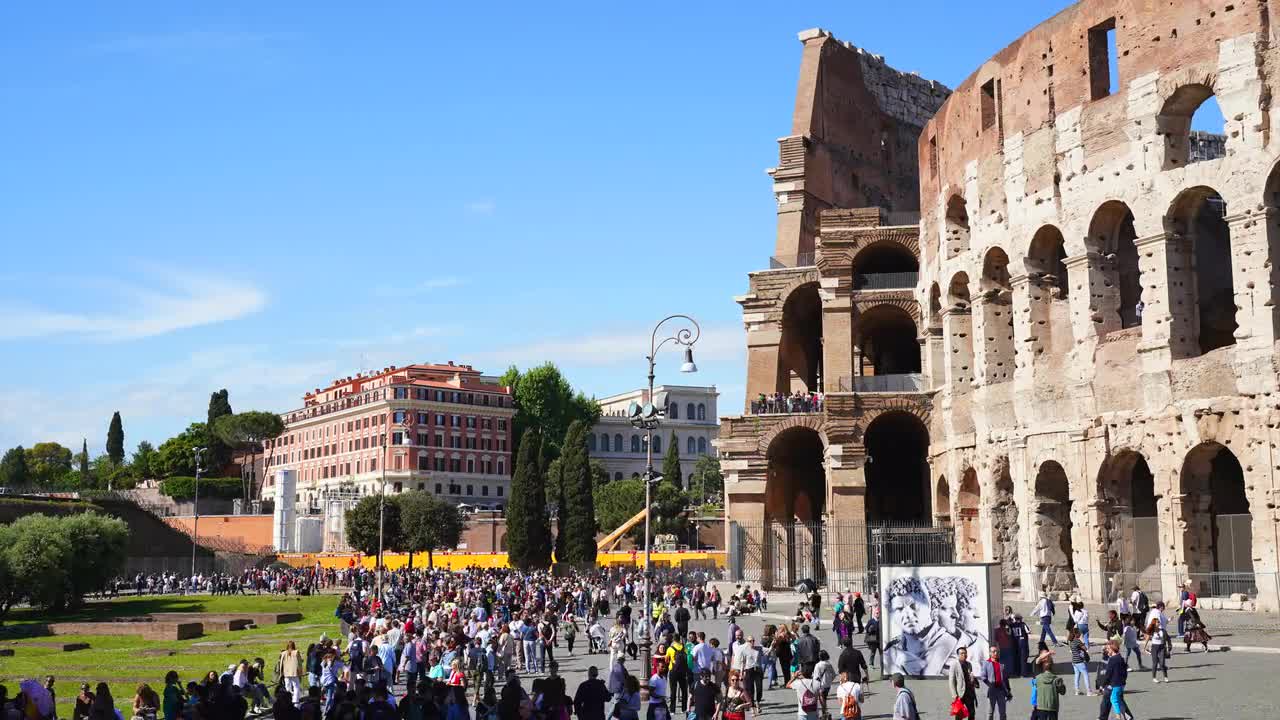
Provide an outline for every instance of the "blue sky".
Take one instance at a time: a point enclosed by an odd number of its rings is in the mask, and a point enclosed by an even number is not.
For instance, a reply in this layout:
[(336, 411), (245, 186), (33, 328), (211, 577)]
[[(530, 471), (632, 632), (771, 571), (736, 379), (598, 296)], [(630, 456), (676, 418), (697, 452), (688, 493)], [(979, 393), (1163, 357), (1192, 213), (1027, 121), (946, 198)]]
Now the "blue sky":
[(731, 299), (745, 290), (747, 272), (767, 265), (774, 234), (774, 204), (764, 169), (776, 163), (776, 138), (787, 134), (801, 49), (795, 33), (817, 25), (887, 58), (891, 65), (954, 85), (1004, 44), (1067, 4), (1062, 0), (1019, 0), (978, 12), (969, 3), (922, 2), (379, 3), (357, 9), (348, 3), (103, 3), (78, 6), (7, 4), (0, 8), (0, 243), (0, 447), (51, 439), (101, 450), (111, 411), (121, 410), (129, 447), (144, 439), (157, 443), (203, 415), (210, 391), (227, 386), (234, 409), (290, 409), (306, 390), (363, 367), (454, 359), (496, 373), (509, 365), (555, 360), (579, 388), (600, 396), (642, 385), (649, 327), (667, 313), (689, 312), (705, 327), (697, 376), (679, 376), (675, 353), (660, 358), (659, 381), (717, 384), (725, 413), (742, 406), (744, 372), (740, 308)]

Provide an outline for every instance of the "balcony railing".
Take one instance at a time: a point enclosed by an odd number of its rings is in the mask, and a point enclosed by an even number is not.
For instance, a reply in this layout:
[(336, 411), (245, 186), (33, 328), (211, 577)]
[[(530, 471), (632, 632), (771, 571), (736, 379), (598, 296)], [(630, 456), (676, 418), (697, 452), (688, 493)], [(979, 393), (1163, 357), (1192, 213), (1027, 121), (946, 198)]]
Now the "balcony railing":
[(770, 414), (795, 414), (818, 413), (822, 412), (824, 403), (824, 396), (820, 393), (786, 395), (780, 393), (759, 397), (749, 402), (749, 413), (753, 415)]
[(791, 268), (810, 267), (815, 265), (815, 253), (811, 252), (793, 255), (773, 256), (770, 259), (770, 269), (780, 269)]
[(853, 281), (853, 289), (860, 290), (905, 289), (915, 288), (920, 273), (913, 271), (911, 272), (875, 273), (855, 274)]
[(925, 388), (922, 373), (909, 373), (907, 374), (890, 374), (866, 376), (841, 376), (839, 385), (842, 392), (923, 392)]

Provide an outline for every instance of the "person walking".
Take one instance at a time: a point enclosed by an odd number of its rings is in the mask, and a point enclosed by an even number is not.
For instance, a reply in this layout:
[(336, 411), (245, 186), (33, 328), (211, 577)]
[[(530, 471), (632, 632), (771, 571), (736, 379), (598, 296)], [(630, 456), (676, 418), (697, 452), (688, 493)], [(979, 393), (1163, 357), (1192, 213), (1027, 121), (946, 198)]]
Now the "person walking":
[[(1162, 603), (1158, 603), (1156, 608), (1152, 608), (1146, 628), (1147, 637), (1146, 648), (1151, 657), (1152, 682), (1168, 682), (1168, 655), (1169, 651), (1168, 634), (1164, 627), (1164, 617), (1161, 611)], [(1158, 672), (1163, 674), (1163, 680), (1157, 677)]]
[(815, 680), (808, 678), (803, 668), (799, 668), (786, 687), (796, 692), (799, 720), (819, 720), (821, 685)]
[(913, 693), (905, 685), (905, 676), (899, 672), (892, 675), (891, 683), (895, 690), (895, 698), (892, 716), (892, 720), (919, 720), (919, 715)]
[(872, 610), (872, 615), (868, 620), (865, 627), (864, 636), (864, 641), (868, 649), (868, 663), (870, 667), (874, 667), (877, 654), (881, 655), (882, 664), (883, 666), (883, 655), (881, 649), (880, 633), (881, 625), (878, 616), (878, 608)]
[(801, 669), (807, 678), (812, 678), (814, 669), (819, 659), (820, 643), (816, 637), (812, 635), (808, 624), (803, 624), (800, 629), (801, 633), (796, 646), (796, 658)]
[(860, 592), (854, 592), (854, 599), (852, 604), (853, 614), (855, 621), (855, 632), (859, 634), (863, 634), (865, 629), (863, 619), (866, 614), (866, 606)]
[(953, 697), (953, 701), (958, 700), (962, 702), (968, 713), (967, 717), (971, 719), (975, 717), (976, 707), (976, 690), (977, 682), (974, 676), (972, 667), (968, 661), (967, 648), (962, 647), (957, 650), (956, 659), (952, 664), (948, 672), (948, 687)]
[(1039, 620), (1041, 628), (1041, 634), (1040, 641), (1044, 643), (1046, 636), (1050, 638), (1055, 646), (1061, 644), (1054, 633), (1051, 625), (1055, 612), (1054, 604), (1046, 592), (1041, 592), (1039, 600), (1034, 611)]
[(1089, 685), (1090, 681), (1088, 666), (1089, 658), (1088, 647), (1082, 636), (1078, 625), (1069, 632), (1068, 639), (1073, 670), (1073, 680), (1075, 695), (1081, 695), (1081, 685), (1084, 685), (1084, 695), (1093, 696), (1093, 692)]
[(1099, 720), (1106, 720), (1111, 713), (1121, 719), (1132, 718), (1125, 699), (1124, 692), (1127, 683), (1128, 669), (1125, 659), (1121, 656), (1119, 643), (1113, 639), (1108, 641), (1103, 651), (1105, 664), (1099, 689), (1102, 699), (1099, 714)]
[(1036, 720), (1057, 720), (1060, 707), (1060, 698), (1065, 692), (1065, 683), (1061, 678), (1052, 672), (1052, 657), (1043, 657), (1038, 660), (1041, 671), (1035, 678), (1035, 687), (1036, 693), (1034, 708), (1037, 713)]
[(733, 665), (741, 672), (743, 684), (752, 701), (753, 708), (757, 709), (763, 695), (763, 674), (761, 670), (762, 660), (762, 650), (756, 642), (754, 636), (750, 634), (743, 643), (738, 645), (735, 651)]
[[(699, 678), (691, 691), (691, 708), (688, 720), (714, 720), (721, 711), (721, 693), (719, 685), (714, 680), (710, 670), (704, 670), (699, 673)], [(725, 715), (726, 720), (731, 720), (729, 712), (726, 708)], [(744, 720), (744, 715), (739, 712), (739, 717), (735, 720)]]
[(588, 668), (587, 677), (578, 687), (573, 698), (573, 709), (579, 720), (605, 720), (605, 706), (609, 699), (610, 694), (603, 681), (598, 677), (599, 671), (597, 667), (593, 665)]
[(1029, 653), (1029, 628), (1020, 614), (1014, 614), (1010, 629), (1010, 634), (1014, 644), (1015, 660), (1013, 671), (1014, 676), (1019, 678), (1032, 675)]
[(988, 658), (982, 662), (980, 677), (985, 685), (989, 708), (988, 715), (988, 720), (994, 720), (998, 714), (1000, 720), (1007, 720), (1006, 711), (1006, 705), (1013, 698), (1009, 681), (1008, 666), (1002, 661), (1000, 648), (992, 647)]
[(288, 691), (295, 706), (301, 702), (301, 689), (300, 677), (303, 661), (294, 641), (290, 639), (282, 651), (279, 658), (280, 675), (283, 686)]

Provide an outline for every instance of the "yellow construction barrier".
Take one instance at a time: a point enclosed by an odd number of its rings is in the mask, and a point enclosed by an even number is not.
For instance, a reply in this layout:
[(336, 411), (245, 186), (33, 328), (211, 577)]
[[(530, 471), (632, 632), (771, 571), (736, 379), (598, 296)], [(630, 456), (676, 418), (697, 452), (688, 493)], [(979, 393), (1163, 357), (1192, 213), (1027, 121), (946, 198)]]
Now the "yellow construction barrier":
[[(344, 569), (358, 565), (370, 569), (375, 568), (375, 558), (357, 553), (284, 553), (277, 556), (279, 560), (295, 567), (313, 567), (318, 564), (324, 568)], [(491, 568), (508, 568), (508, 554), (502, 553), (436, 552), (433, 556), (433, 567), (458, 570), (470, 567)], [(674, 552), (651, 553), (651, 564), (657, 567), (726, 567), (726, 553), (721, 551), (678, 551)], [(597, 566), (630, 565), (639, 566), (643, 564), (643, 552), (624, 552), (597, 553)], [(409, 566), (409, 553), (384, 553), (385, 566), (390, 570)], [(428, 553), (413, 553), (413, 565), (416, 569), (428, 567)]]

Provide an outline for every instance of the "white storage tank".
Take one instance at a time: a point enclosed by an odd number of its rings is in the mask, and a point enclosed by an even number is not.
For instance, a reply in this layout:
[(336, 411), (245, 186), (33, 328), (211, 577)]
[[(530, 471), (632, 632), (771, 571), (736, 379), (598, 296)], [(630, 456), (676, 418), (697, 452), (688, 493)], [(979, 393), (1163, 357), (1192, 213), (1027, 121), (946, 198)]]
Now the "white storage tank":
[(276, 471), (275, 496), (275, 506), (273, 518), (273, 545), (277, 552), (294, 552), (294, 539), (296, 512), (295, 506), (296, 496), (296, 475), (293, 470), (284, 469)]
[(294, 537), (294, 551), (302, 553), (315, 553), (323, 551), (324, 519), (320, 516), (299, 516), (296, 521), (296, 531)]

